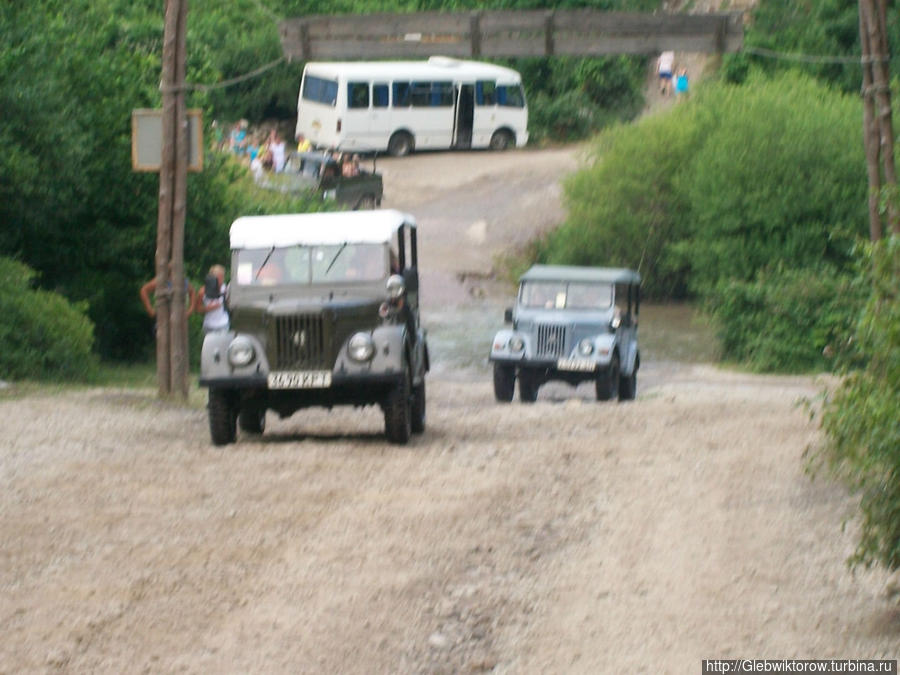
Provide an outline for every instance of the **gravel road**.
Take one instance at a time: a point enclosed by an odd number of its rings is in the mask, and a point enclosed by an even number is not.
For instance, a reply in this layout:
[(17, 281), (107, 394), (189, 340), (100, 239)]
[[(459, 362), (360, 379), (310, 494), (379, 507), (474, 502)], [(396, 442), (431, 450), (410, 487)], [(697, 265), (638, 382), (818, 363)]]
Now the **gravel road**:
[(500, 324), (509, 289), (487, 279), (495, 255), (559, 221), (559, 178), (578, 164), (577, 149), (428, 154), (378, 163), (385, 174), (386, 206), (409, 210), (419, 219), (425, 324), (430, 324), (435, 366), (428, 378), (428, 430), (405, 448), (386, 444), (378, 409), (311, 410), (281, 421), (270, 413), (266, 433), (222, 449), (211, 446), (200, 390), (187, 408), (156, 400), (152, 390), (3, 390), (0, 405), (0, 672), (519, 673), (697, 673), (702, 658), (896, 658), (900, 639), (900, 609), (884, 592), (887, 576), (879, 570), (849, 571), (844, 563), (854, 546), (853, 525), (840, 529), (854, 503), (838, 485), (806, 475), (804, 451), (820, 437), (799, 399), (815, 397), (824, 383), (810, 377), (763, 377), (646, 356), (635, 402), (598, 404), (588, 386), (547, 385), (534, 406), (494, 404), (486, 360), (490, 332)]

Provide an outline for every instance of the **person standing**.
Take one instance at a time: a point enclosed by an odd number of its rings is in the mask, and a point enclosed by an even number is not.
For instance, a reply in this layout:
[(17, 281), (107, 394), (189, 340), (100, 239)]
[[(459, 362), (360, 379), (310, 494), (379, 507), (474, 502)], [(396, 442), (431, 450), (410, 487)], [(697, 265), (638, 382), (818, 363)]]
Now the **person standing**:
[(689, 86), (687, 71), (685, 67), (680, 67), (677, 72), (675, 79), (675, 92), (676, 96), (687, 95)]
[(671, 90), (671, 85), (673, 76), (674, 58), (674, 51), (663, 51), (658, 58), (657, 68), (660, 84), (660, 91), (662, 95), (668, 95)]
[[(157, 278), (153, 277), (141, 286), (139, 292), (139, 296), (147, 314), (152, 318), (156, 317), (155, 301), (157, 294)], [(185, 304), (185, 315), (188, 316), (193, 312), (196, 298), (195, 291), (186, 277), (184, 280)], [(170, 279), (168, 283), (168, 288), (171, 289), (171, 283), (172, 267), (169, 262), (168, 269)], [(151, 295), (155, 296), (151, 302)]]
[(207, 333), (227, 330), (229, 326), (229, 318), (225, 304), (225, 296), (227, 289), (225, 282), (225, 268), (221, 265), (216, 264), (211, 267), (205, 283), (196, 296), (196, 312), (204, 315), (203, 322), (203, 332)]
[(281, 136), (277, 131), (273, 131), (270, 140), (269, 149), (272, 154), (273, 169), (276, 174), (282, 172), (285, 164), (286, 152), (286, 148), (285, 143)]
[(297, 144), (297, 153), (307, 152), (311, 150), (311, 143), (302, 133), (298, 133), (296, 138)]

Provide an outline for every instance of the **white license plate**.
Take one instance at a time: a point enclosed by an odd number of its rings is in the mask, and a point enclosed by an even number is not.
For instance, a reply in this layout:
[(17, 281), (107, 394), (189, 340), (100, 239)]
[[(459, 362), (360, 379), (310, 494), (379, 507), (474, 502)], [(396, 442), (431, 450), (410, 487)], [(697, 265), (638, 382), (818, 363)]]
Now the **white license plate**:
[(559, 359), (557, 363), (557, 369), (567, 371), (590, 372), (596, 370), (596, 362), (590, 360), (578, 359)]
[(329, 371), (278, 371), (269, 373), (268, 378), (268, 385), (270, 389), (293, 389), (326, 388), (330, 387), (332, 382), (332, 373)]

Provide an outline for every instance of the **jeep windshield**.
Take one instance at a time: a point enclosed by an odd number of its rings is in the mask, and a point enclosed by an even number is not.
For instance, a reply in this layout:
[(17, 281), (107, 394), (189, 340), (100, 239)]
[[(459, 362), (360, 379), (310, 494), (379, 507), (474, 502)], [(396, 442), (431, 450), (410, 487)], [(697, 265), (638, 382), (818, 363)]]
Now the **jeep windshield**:
[(520, 290), (519, 299), (520, 306), (527, 308), (542, 309), (559, 309), (603, 310), (610, 308), (612, 304), (612, 285), (607, 283), (563, 282), (547, 281), (529, 281), (523, 283)]
[(234, 281), (240, 286), (296, 285), (367, 282), (386, 279), (389, 274), (389, 257), (387, 245), (370, 243), (360, 244), (345, 243), (333, 245), (276, 247), (237, 250), (234, 254)]

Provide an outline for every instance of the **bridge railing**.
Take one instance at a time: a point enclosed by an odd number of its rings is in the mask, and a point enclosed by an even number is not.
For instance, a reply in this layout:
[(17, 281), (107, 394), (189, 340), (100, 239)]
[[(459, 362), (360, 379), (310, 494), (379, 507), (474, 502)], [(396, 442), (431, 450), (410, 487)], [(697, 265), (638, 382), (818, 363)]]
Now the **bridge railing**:
[(403, 14), (342, 15), (319, 15), (287, 20), (279, 26), (284, 54), (291, 60), (374, 59), (396, 57), (425, 57), (437, 54), (464, 58), (566, 55), (651, 54), (666, 50), (696, 52), (733, 52), (741, 50), (743, 37), (743, 14), (739, 12), (703, 14), (656, 14), (605, 12), (593, 10), (502, 10), (465, 12), (423, 12)]

